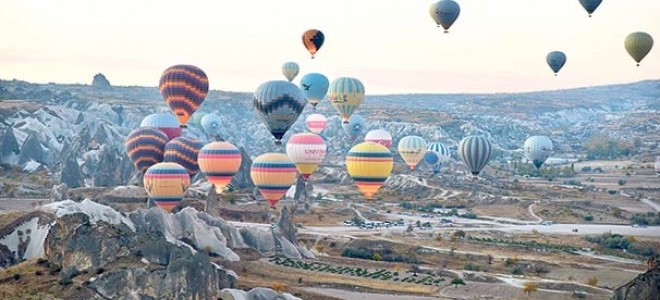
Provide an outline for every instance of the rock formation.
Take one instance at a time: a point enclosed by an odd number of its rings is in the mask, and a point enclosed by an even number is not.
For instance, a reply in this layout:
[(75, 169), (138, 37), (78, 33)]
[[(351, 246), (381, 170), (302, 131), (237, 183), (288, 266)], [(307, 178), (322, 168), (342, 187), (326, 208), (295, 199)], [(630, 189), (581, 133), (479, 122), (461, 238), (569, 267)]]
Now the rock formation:
[(73, 153), (66, 153), (64, 159), (62, 163), (62, 169), (60, 177), (60, 182), (65, 184), (71, 188), (75, 188), (83, 186), (84, 184), (83, 174), (79, 165), (76, 159), (76, 155)]
[(656, 254), (648, 259), (647, 263), (648, 267), (648, 271), (639, 275), (631, 281), (618, 288), (614, 292), (613, 300), (633, 300), (660, 299), (660, 254)]
[(110, 83), (104, 75), (100, 73), (97, 73), (93, 78), (92, 85), (93, 87), (102, 88), (107, 88), (111, 87)]
[(11, 127), (7, 127), (2, 134), (0, 141), (0, 162), (4, 162), (5, 159), (9, 159), (13, 156), (20, 154), (20, 149), (12, 128)]
[(242, 161), (240, 168), (232, 180), (231, 185), (236, 189), (245, 189), (254, 187), (250, 175), (250, 167), (252, 163), (250, 157), (243, 148), (240, 148), (241, 153)]
[(42, 164), (46, 164), (46, 154), (36, 134), (32, 132), (25, 141), (21, 147), (19, 159), (18, 163), (22, 165), (32, 160)]

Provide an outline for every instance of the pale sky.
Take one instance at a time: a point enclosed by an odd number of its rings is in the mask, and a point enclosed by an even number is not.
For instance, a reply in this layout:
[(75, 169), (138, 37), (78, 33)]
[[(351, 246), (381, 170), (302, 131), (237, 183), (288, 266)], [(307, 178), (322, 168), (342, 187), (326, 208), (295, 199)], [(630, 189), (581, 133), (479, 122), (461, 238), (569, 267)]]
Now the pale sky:
[[(511, 92), (556, 89), (628, 82), (660, 78), (660, 0), (604, 0), (591, 19), (576, 0), (458, 0), (462, 13), (447, 35), (437, 28), (427, 12), (432, 1), (410, 0), (202, 0), (174, 1), (119, 0), (109, 1), (69, 0), (0, 0), (0, 79), (23, 79), (32, 82), (90, 83), (93, 75), (102, 71), (113, 85), (157, 86), (162, 70), (174, 64), (195, 64), (208, 74), (212, 89), (251, 92), (264, 81), (283, 78), (280, 65), (287, 61), (296, 61), (302, 68), (294, 83), (307, 72), (323, 72), (330, 80), (340, 76), (356, 77), (364, 83), (368, 94), (403, 93), (444, 93)], [(635, 31), (644, 31), (655, 37), (656, 45), (638, 69), (623, 47), (624, 36)], [(315, 27), (325, 33), (326, 40), (316, 59), (311, 60), (301, 41), (302, 32)], [(546, 53), (555, 50), (565, 51), (568, 58), (563, 70), (555, 78), (545, 62)]]

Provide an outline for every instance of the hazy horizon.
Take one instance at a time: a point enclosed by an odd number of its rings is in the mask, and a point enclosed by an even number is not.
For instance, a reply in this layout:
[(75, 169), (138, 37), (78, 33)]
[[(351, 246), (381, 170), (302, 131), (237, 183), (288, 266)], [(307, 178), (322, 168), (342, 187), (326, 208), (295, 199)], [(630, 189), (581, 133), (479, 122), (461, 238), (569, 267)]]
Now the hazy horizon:
[[(656, 17), (660, 7), (660, 1), (640, 0), (633, 4), (622, 1), (604, 1), (590, 19), (577, 1), (543, 1), (510, 0), (494, 3), (475, 0), (460, 0), (461, 15), (447, 35), (435, 26), (428, 13), (429, 1), (417, 3), (366, 0), (355, 3), (341, 0), (331, 2), (286, 0), (274, 2), (234, 2), (228, 4), (206, 1), (193, 1), (184, 5), (165, 0), (157, 5), (124, 1), (108, 3), (90, 3), (80, 0), (54, 2), (38, 0), (7, 3), (0, 13), (0, 25), (7, 31), (0, 49), (0, 78), (14, 78), (31, 82), (89, 83), (94, 74), (103, 72), (114, 86), (156, 86), (162, 70), (174, 64), (185, 63), (197, 65), (208, 74), (212, 90), (251, 92), (264, 81), (284, 78), (280, 72), (281, 63), (294, 60), (302, 67), (295, 84), (305, 72), (322, 72), (332, 79), (341, 76), (351, 76), (361, 79), (369, 95), (424, 93), (508, 93), (542, 91), (627, 83), (660, 78), (660, 61), (656, 46), (638, 68), (625, 51), (622, 40), (633, 31), (644, 31), (660, 37), (660, 24)], [(308, 28), (318, 28), (325, 33), (327, 40), (313, 61), (300, 42), (301, 33)], [(564, 51), (568, 57), (566, 66), (556, 78), (544, 62), (546, 54), (554, 50)], [(177, 28), (171, 24), (186, 24)]]

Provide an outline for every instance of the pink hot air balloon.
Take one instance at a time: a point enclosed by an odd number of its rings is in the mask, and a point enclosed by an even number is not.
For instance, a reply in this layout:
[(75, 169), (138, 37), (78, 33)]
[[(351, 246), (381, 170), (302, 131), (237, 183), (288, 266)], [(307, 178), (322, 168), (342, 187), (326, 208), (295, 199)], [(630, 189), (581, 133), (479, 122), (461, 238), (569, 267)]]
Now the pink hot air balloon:
[(312, 133), (300, 133), (292, 136), (288, 141), (286, 147), (286, 152), (290, 159), (293, 160), (299, 173), (300, 173), (304, 180), (307, 180), (311, 174), (315, 171), (319, 163), (325, 159), (327, 147), (324, 139), (319, 135)]
[(324, 130), (327, 125), (327, 121), (326, 117), (320, 114), (312, 114), (307, 117), (305, 122), (307, 127), (312, 133), (319, 134)]

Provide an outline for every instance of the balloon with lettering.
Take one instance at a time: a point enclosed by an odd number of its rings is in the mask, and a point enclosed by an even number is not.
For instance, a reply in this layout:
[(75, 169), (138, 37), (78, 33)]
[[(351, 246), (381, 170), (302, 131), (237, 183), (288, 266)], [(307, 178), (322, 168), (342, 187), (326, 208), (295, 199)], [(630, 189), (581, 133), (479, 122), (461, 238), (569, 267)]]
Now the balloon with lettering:
[(290, 159), (293, 160), (299, 173), (301, 174), (302, 178), (306, 181), (309, 177), (316, 169), (319, 163), (322, 162), (326, 155), (327, 146), (324, 139), (319, 135), (312, 133), (301, 133), (293, 135), (287, 142), (286, 152)]

